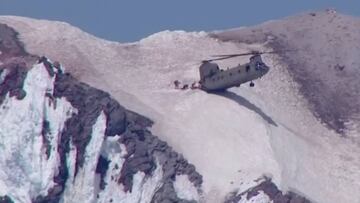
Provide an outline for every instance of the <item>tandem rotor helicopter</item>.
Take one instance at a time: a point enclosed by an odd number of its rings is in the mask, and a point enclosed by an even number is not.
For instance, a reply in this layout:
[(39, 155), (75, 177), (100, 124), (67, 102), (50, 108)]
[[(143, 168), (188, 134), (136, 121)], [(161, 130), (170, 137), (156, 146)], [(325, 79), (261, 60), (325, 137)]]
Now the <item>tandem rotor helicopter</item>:
[[(194, 82), (191, 89), (201, 89), (207, 92), (223, 91), (229, 88), (234, 87), (238, 87), (242, 84), (250, 81), (250, 87), (254, 87), (255, 85), (253, 81), (264, 76), (268, 72), (270, 68), (262, 61), (261, 54), (271, 54), (280, 53), (279, 51), (275, 51), (263, 52), (253, 51), (253, 52), (237, 54), (219, 55), (214, 55), (215, 58), (207, 60), (203, 60), (199, 68), (200, 80), (196, 86)], [(212, 62), (215, 61), (223, 60), (235, 57), (243, 56), (247, 56), (249, 55), (251, 56), (248, 63), (241, 65), (240, 64), (234, 67), (224, 70), (219, 68), (218, 64)], [(178, 81), (175, 81), (175, 87), (178, 87), (179, 83)], [(280, 52), (294, 51), (292, 50), (286, 50)]]

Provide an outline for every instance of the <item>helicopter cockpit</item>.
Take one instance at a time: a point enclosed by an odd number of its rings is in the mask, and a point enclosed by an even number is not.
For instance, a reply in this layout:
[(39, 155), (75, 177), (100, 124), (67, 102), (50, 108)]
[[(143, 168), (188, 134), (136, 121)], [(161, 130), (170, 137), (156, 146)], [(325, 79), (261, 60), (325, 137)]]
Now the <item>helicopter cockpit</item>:
[(254, 66), (256, 71), (264, 71), (266, 74), (269, 70), (269, 67), (267, 66), (266, 65), (262, 60), (261, 55), (257, 54), (251, 57), (250, 58), (250, 62), (251, 66)]

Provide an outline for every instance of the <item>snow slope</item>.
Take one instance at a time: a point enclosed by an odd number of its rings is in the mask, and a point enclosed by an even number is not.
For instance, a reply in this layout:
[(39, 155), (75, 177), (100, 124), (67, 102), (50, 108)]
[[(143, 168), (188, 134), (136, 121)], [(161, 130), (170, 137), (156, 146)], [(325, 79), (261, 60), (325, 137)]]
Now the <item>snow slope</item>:
[[(271, 176), (276, 184), (282, 189), (295, 191), (315, 202), (359, 202), (360, 198), (357, 194), (360, 189), (360, 164), (358, 144), (350, 139), (345, 139), (322, 123), (314, 114), (307, 100), (301, 92), (301, 87), (293, 78), (288, 69), (288, 64), (278, 56), (264, 56), (265, 63), (274, 68), (261, 80), (257, 80), (255, 88), (251, 88), (246, 85), (232, 89), (220, 95), (208, 94), (201, 91), (175, 91), (171, 83), (177, 79), (186, 84), (198, 80), (197, 68), (200, 61), (214, 54), (238, 53), (255, 49), (268, 51), (271, 38), (259, 41), (245, 42), (227, 42), (209, 37), (206, 33), (188, 33), (180, 31), (166, 31), (152, 35), (136, 43), (122, 44), (100, 40), (64, 23), (46, 21), (15, 17), (1, 17), (0, 21), (10, 25), (20, 32), (20, 38), (24, 41), (29, 52), (41, 55), (45, 54), (55, 60), (63, 61), (67, 70), (83, 81), (109, 92), (126, 107), (145, 115), (155, 121), (152, 131), (160, 137), (192, 163), (203, 177), (204, 201), (209, 202), (222, 202), (229, 192), (240, 193), (257, 184), (255, 180), (264, 175)], [(229, 67), (235, 63), (245, 63), (247, 58), (239, 58), (218, 63), (222, 67)], [(354, 128), (351, 133), (358, 134), (358, 129)], [(189, 195), (179, 194), (185, 198)]]

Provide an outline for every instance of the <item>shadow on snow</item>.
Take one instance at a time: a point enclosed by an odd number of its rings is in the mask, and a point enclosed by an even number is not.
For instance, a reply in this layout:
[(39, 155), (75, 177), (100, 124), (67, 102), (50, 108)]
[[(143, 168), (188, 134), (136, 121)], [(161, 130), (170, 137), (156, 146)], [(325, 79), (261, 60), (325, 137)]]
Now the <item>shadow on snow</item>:
[(266, 114), (258, 107), (245, 98), (232, 92), (228, 91), (224, 91), (220, 92), (211, 92), (211, 94), (213, 94), (227, 98), (236, 102), (240, 105), (243, 106), (256, 113), (260, 116), (266, 121), (270, 124), (274, 126), (278, 126), (272, 118)]

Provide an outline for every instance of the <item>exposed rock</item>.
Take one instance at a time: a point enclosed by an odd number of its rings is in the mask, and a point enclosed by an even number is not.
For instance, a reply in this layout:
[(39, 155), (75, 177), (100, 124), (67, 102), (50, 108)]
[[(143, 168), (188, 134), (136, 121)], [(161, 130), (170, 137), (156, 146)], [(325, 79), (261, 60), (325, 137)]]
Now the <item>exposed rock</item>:
[(4, 100), (7, 93), (9, 93), (10, 97), (16, 97), (17, 99), (21, 99), (25, 97), (26, 95), (25, 91), (22, 89), (24, 82), (25, 77), (26, 79), (27, 69), (24, 65), (25, 64), (12, 64), (7, 67), (7, 69), (9, 72), (5, 77), (5, 78), (0, 87), (0, 105), (2, 104)]
[[(38, 62), (39, 63), (43, 63), (47, 71), (52, 78), (55, 74), (55, 70), (54, 72), (53, 66), (48, 60), (45, 56), (41, 56)], [(55, 64), (54, 67), (56, 67)]]
[(23, 67), (31, 67), (31, 65), (35, 62), (37, 57), (30, 54), (25, 51), (23, 43), (18, 39), (18, 32), (17, 32), (12, 28), (5, 24), (0, 23), (0, 52), (1, 50), (0, 59), (1, 62), (0, 69), (6, 68), (4, 67), (9, 68), (9, 66), (13, 66), (15, 64), (22, 64)]
[(100, 174), (100, 188), (101, 190), (105, 189), (106, 184), (104, 180), (104, 178), (109, 167), (109, 164), (110, 160), (108, 160), (102, 156), (100, 154), (98, 161), (96, 169), (96, 173)]
[(51, 150), (51, 147), (50, 142), (47, 136), (48, 136), (49, 133), (50, 135), (50, 125), (49, 121), (45, 120), (44, 120), (42, 125), (42, 129), (41, 133), (43, 140), (43, 145), (46, 150), (45, 152), (47, 157), (48, 158), (49, 158)]
[(8, 196), (0, 196), (0, 203), (14, 203), (10, 197)]
[(77, 149), (75, 174), (77, 174), (78, 168), (82, 166), (84, 159), (83, 155), (86, 147), (91, 138), (92, 128), (101, 112), (104, 111), (107, 117), (107, 121), (106, 134), (109, 136), (123, 133), (125, 129), (125, 109), (121, 106), (106, 93), (100, 90), (91, 87), (78, 81), (69, 74), (58, 73), (56, 77), (54, 88), (54, 97), (56, 98), (65, 97), (71, 104), (74, 107), (78, 110), (78, 113), (73, 115), (66, 127), (66, 136), (71, 137), (73, 143)]
[(131, 191), (133, 175), (139, 171), (143, 172), (147, 175), (151, 175), (156, 168), (155, 159), (158, 159), (162, 168), (164, 175), (162, 182), (170, 183), (174, 181), (176, 175), (185, 174), (189, 176), (189, 180), (194, 183), (195, 186), (200, 187), (202, 180), (202, 176), (196, 171), (194, 166), (186, 161), (183, 157), (172, 150), (167, 144), (151, 134), (145, 127), (153, 124), (150, 120), (140, 115), (131, 112), (127, 112), (127, 129), (125, 133), (121, 135), (119, 142), (125, 144), (127, 151), (127, 157), (122, 169), (119, 183), (123, 184), (125, 188), (125, 191)]
[(179, 199), (176, 195), (175, 188), (174, 190), (173, 182), (169, 181), (167, 182), (165, 182), (163, 186), (157, 191), (151, 201), (151, 203), (175, 203), (173, 202), (180, 203), (196, 203), (196, 201), (190, 201)]
[(36, 58), (36, 57), (30, 54), (25, 51), (23, 43), (18, 39), (18, 33), (14, 29), (10, 27), (5, 24), (0, 23), (0, 63), (0, 69), (1, 71), (6, 68), (9, 72), (4, 79), (1, 84), (0, 89), (0, 106), (3, 101), (6, 94), (9, 93), (12, 98), (14, 96), (18, 99), (22, 99), (26, 96), (26, 92), (22, 89), (24, 81), (26, 77), (27, 69), (32, 65)]
[(236, 203), (238, 202), (244, 197), (248, 200), (258, 195), (260, 191), (264, 192), (269, 198), (269, 199), (275, 203), (310, 203), (311, 201), (293, 192), (289, 192), (285, 194), (277, 188), (277, 186), (272, 182), (270, 178), (265, 177), (265, 179), (259, 184), (239, 194), (234, 193), (229, 196), (225, 202), (226, 203)]
[(23, 45), (19, 39), (18, 41), (18, 33), (13, 29), (5, 24), (0, 23), (0, 49), (2, 53), (0, 56), (0, 61), (4, 61), (12, 57), (16, 57), (28, 55), (28, 54), (25, 50)]

